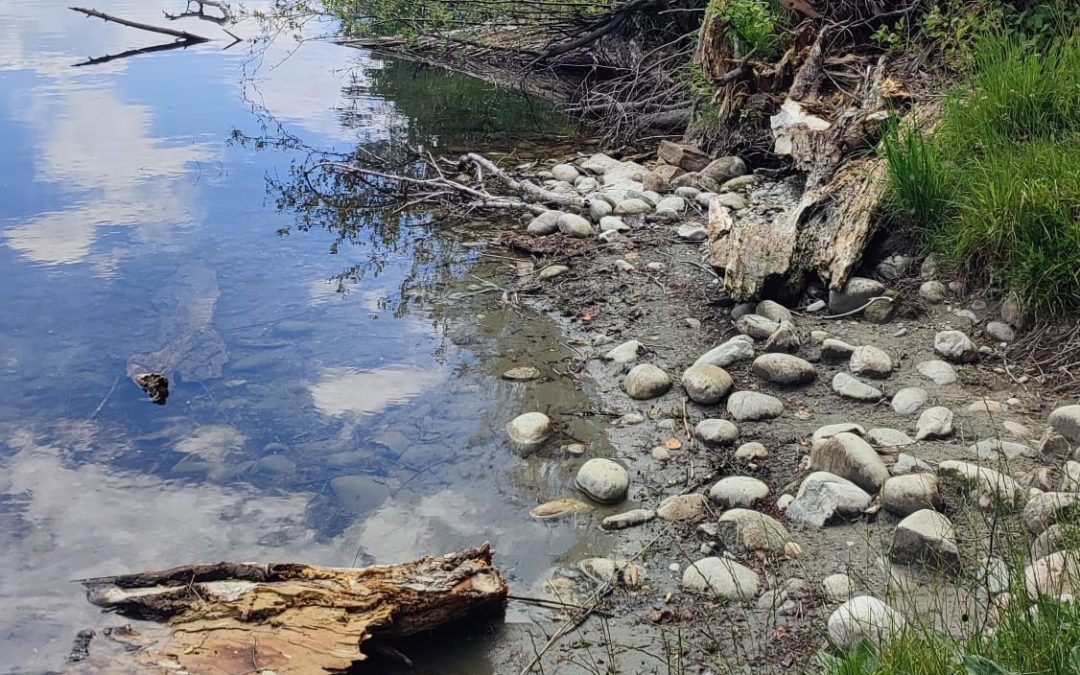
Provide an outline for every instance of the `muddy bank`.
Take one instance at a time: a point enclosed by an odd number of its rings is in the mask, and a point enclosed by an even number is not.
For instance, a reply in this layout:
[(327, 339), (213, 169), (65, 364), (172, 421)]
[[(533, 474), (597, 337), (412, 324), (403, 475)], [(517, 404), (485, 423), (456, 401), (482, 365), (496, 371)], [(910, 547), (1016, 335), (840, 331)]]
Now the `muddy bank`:
[[(597, 477), (592, 448), (562, 460), (568, 479), (545, 498), (584, 500), (597, 510), (574, 509), (551, 528), (583, 528), (612, 547), (612, 556), (555, 567), (539, 592), (597, 610), (589, 615), (570, 609), (525, 630), (528, 642), (509, 649), (501, 665), (509, 672), (557, 668), (559, 672), (777, 672), (810, 668), (814, 651), (854, 634), (844, 617), (881, 600), (908, 621), (961, 635), (993, 625), (1002, 591), (1000, 550), (1002, 532), (1029, 541), (1041, 531), (1021, 523), (1018, 511), (1029, 495), (1071, 489), (1068, 479), (1075, 442), (1054, 434), (1047, 414), (1070, 402), (1043, 396), (1043, 388), (1006, 366), (1007, 345), (1024, 334), (1004, 321), (997, 305), (938, 272), (933, 263), (898, 254), (856, 269), (858, 276), (842, 292), (813, 287), (790, 303), (734, 304), (707, 259), (708, 207), (753, 212), (765, 218), (786, 208), (798, 193), (797, 179), (750, 173), (727, 177), (714, 193), (686, 185), (651, 191), (628, 183), (648, 181), (655, 166), (632, 167), (601, 156), (581, 155), (538, 175), (549, 189), (593, 188), (612, 197), (612, 206), (580, 217), (548, 216), (527, 221), (506, 238), (516, 272), (502, 281), (526, 303), (557, 318), (581, 364), (555, 376), (579, 379), (595, 392), (595, 413), (612, 420), (606, 434), (625, 473)], [(626, 482), (619, 508), (597, 505), (596, 481)], [(1011, 507), (992, 513), (983, 509), (1004, 484)], [(989, 480), (974, 467), (999, 471), (1001, 478)], [(841, 602), (870, 595), (838, 612)], [(570, 420), (551, 415), (556, 430)]]

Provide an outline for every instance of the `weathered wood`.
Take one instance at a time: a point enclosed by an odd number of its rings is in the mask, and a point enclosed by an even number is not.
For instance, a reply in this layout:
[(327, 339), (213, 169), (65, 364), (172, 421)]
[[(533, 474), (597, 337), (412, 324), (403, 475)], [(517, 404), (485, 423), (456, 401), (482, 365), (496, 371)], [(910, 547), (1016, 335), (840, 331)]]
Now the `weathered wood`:
[(77, 7), (70, 7), (71, 10), (82, 13), (89, 17), (99, 18), (107, 22), (112, 22), (140, 30), (172, 36), (182, 41), (192, 44), (208, 42), (207, 38), (183, 31), (132, 21), (106, 14), (97, 10)]
[(130, 655), (134, 665), (126, 672), (184, 672), (203, 675), (266, 671), (294, 675), (321, 675), (328, 671), (342, 671), (367, 658), (365, 648), (383, 639), (412, 635), (483, 615), (502, 614), (508, 594), (508, 585), (492, 563), (492, 549), (487, 545), (403, 564), (352, 568), (328, 568), (297, 564), (225, 563), (180, 567), (162, 571), (86, 580), (89, 601), (129, 617), (165, 622), (170, 629), (167, 638), (155, 640)]

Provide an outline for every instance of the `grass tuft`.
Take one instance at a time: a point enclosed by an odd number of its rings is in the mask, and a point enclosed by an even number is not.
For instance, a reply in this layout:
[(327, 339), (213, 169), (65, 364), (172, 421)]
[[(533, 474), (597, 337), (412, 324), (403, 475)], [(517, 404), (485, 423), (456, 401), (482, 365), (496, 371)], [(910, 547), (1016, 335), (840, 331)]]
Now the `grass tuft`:
[(1080, 154), (1080, 33), (1048, 39), (1035, 45), (1006, 37), (987, 38), (980, 44), (970, 82), (949, 97), (941, 125), (932, 136), (893, 129), (882, 146), (888, 163), (891, 188), (888, 204), (892, 218), (907, 227), (929, 250), (938, 250), (979, 281), (1013, 293), (1034, 312), (1045, 315), (1080, 312), (1080, 163), (1076, 159)]

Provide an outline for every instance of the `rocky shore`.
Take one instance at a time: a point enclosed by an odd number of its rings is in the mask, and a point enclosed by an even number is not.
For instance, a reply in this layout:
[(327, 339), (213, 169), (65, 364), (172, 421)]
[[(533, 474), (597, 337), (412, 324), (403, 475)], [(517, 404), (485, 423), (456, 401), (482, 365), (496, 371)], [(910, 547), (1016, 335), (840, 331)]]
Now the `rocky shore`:
[[(561, 461), (579, 464), (575, 481), (532, 512), (555, 527), (585, 527), (613, 540), (615, 555), (553, 570), (543, 591), (562, 601), (597, 609), (593, 620), (567, 609), (566, 618), (580, 638), (557, 641), (535, 655), (540, 663), (580, 663), (582, 652), (600, 654), (618, 672), (767, 672), (808, 668), (817, 649), (883, 639), (907, 626), (930, 627), (960, 636), (990, 627), (1015, 592), (1071, 597), (1080, 584), (1080, 553), (1069, 547), (1080, 497), (1080, 407), (1075, 400), (1043, 400), (1038, 387), (1008, 367), (1004, 348), (1026, 329), (1018, 308), (969, 291), (928, 260), (899, 253), (863, 265), (841, 290), (812, 285), (786, 305), (770, 300), (736, 304), (723, 291), (722, 272), (707, 264), (718, 217), (768, 219), (790, 207), (799, 192), (798, 179), (753, 172), (739, 157), (708, 158), (684, 146), (665, 144), (656, 162), (641, 164), (595, 154), (560, 163), (539, 174), (547, 190), (583, 195), (582, 212), (548, 211), (523, 224), (537, 274), (517, 282), (539, 308), (558, 318), (580, 358), (581, 385), (596, 395), (597, 414), (609, 415), (614, 457), (597, 457), (585, 446), (546, 449)], [(533, 452), (566, 421), (525, 410), (507, 428), (515, 446)], [(541, 377), (569, 377), (570, 373), (536, 373)], [(676, 660), (685, 670), (663, 670)]]

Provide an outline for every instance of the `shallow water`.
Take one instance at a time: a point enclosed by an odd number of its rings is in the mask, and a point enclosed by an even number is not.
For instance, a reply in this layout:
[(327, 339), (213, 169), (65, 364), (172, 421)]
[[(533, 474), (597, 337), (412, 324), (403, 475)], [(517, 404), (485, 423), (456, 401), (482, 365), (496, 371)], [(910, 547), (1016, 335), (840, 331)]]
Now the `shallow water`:
[[(122, 622), (87, 605), (74, 579), (208, 560), (295, 560), (325, 565), (394, 562), (491, 540), (516, 590), (535, 591), (550, 567), (605, 550), (579, 526), (536, 524), (526, 513), (538, 501), (568, 494), (572, 473), (554, 448), (571, 437), (609, 453), (597, 418), (570, 416), (589, 407), (589, 398), (570, 377), (522, 386), (497, 379), (512, 365), (533, 364), (549, 373), (574, 354), (559, 344), (559, 329), (542, 317), (498, 303), (498, 293), (453, 299), (495, 269), (463, 235), (437, 234), (410, 217), (391, 223), (305, 204), (293, 169), (314, 150), (392, 152), (406, 143), (442, 149), (550, 135), (564, 127), (545, 107), (478, 83), (313, 40), (298, 46), (284, 36), (259, 51), (245, 41), (234, 46), (215, 24), (189, 19), (183, 28), (215, 39), (205, 45), (74, 67), (80, 60), (156, 44), (155, 36), (80, 16), (53, 0), (5, 0), (0, 6), (0, 260), (4, 299), (0, 309), (0, 605), (2, 671), (29, 672), (61, 667), (77, 630)], [(538, 409), (559, 417), (562, 437), (540, 454), (523, 458), (505, 446), (503, 426), (520, 412)], [(491, 672), (487, 653), (500, 643), (496, 630), (460, 647), (445, 672)], [(144, 369), (169, 372), (173, 390), (165, 406), (153, 405), (128, 377)], [(97, 8), (133, 20), (163, 24), (159, 3), (115, 0)], [(243, 23), (230, 29), (248, 39), (257, 26)], [(508, 621), (528, 621), (525, 611), (514, 610)]]

